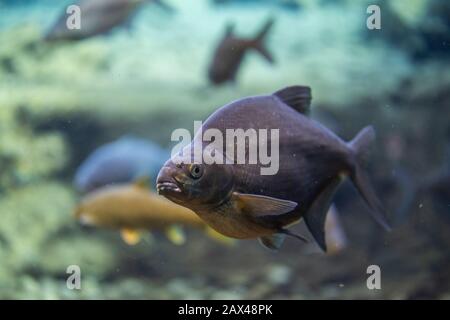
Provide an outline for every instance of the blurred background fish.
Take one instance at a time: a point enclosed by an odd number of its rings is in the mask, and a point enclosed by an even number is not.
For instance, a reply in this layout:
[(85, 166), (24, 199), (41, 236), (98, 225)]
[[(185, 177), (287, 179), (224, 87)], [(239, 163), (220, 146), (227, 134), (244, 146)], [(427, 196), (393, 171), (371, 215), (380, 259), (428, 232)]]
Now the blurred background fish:
[[(90, 192), (100, 187), (118, 183), (130, 182), (142, 176), (156, 177), (162, 164), (170, 157), (170, 152), (149, 141), (131, 136), (125, 136), (115, 141), (101, 146), (85, 159), (76, 172), (74, 182), (75, 187), (81, 192), (85, 193)], [(150, 182), (153, 186), (153, 181)]]
[(138, 9), (144, 4), (153, 3), (157, 4), (167, 10), (173, 10), (161, 0), (81, 0), (75, 4), (80, 8), (81, 28), (68, 29), (67, 25), (68, 13), (64, 11), (58, 20), (47, 33), (44, 38), (46, 41), (69, 40), (80, 40), (94, 36), (107, 33), (119, 26), (127, 25), (131, 25), (133, 19)]
[(193, 228), (203, 230), (211, 237), (224, 243), (231, 244), (232, 240), (222, 236), (210, 228), (190, 210), (172, 203), (150, 191), (147, 178), (142, 178), (133, 184), (123, 184), (101, 188), (83, 198), (75, 211), (75, 218), (84, 224), (99, 227), (120, 230), (123, 240), (130, 245), (136, 245), (140, 240), (142, 232), (163, 231), (171, 242), (178, 245), (186, 242), (182, 227)]
[(234, 82), (240, 67), (247, 52), (251, 50), (254, 50), (261, 54), (269, 63), (274, 63), (274, 60), (271, 54), (265, 46), (264, 41), (274, 22), (274, 18), (270, 18), (255, 37), (251, 39), (239, 38), (234, 33), (234, 27), (231, 23), (226, 27), (225, 34), (219, 43), (213, 54), (212, 60), (210, 64), (208, 72), (209, 80), (214, 84), (221, 84), (228, 81)]

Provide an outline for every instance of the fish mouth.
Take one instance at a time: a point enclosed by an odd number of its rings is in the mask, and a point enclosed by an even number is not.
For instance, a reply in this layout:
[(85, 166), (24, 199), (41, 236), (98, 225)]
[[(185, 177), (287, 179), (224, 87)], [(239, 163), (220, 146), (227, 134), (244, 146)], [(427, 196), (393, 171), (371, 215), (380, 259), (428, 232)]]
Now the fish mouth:
[(156, 187), (157, 189), (158, 194), (163, 194), (169, 192), (181, 193), (181, 190), (176, 183), (168, 181), (164, 181), (162, 182), (158, 182)]

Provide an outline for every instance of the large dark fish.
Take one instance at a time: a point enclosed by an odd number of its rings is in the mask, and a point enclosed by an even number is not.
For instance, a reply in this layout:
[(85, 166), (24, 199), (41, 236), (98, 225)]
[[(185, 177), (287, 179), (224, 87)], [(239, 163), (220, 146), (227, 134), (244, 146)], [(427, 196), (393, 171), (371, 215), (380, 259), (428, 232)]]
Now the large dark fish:
[(265, 57), (268, 62), (273, 63), (274, 59), (268, 50), (264, 47), (264, 40), (271, 28), (274, 22), (274, 19), (269, 19), (255, 38), (249, 39), (240, 38), (234, 35), (232, 25), (227, 26), (224, 37), (222, 38), (214, 52), (212, 60), (209, 67), (208, 74), (209, 80), (214, 84), (221, 84), (230, 81), (235, 81), (237, 73), (245, 55), (250, 50), (256, 50)]
[(131, 182), (142, 176), (146, 176), (155, 177), (163, 164), (169, 155), (168, 151), (149, 141), (131, 136), (126, 136), (104, 145), (95, 150), (81, 165), (76, 172), (74, 183), (77, 189), (84, 193), (90, 192), (104, 186), (113, 184)]
[[(368, 175), (363, 168), (368, 156), (368, 150), (375, 137), (373, 127), (366, 127), (351, 141), (346, 143), (326, 128), (307, 117), (311, 98), (310, 87), (292, 86), (278, 91), (271, 95), (245, 98), (221, 107), (203, 123), (202, 132), (214, 127), (224, 134), (227, 129), (279, 129), (279, 171), (274, 175), (261, 175), (262, 164), (237, 164), (236, 155), (233, 164), (204, 164), (193, 151), (199, 143), (204, 150), (210, 144), (203, 142), (199, 132), (187, 148), (195, 156), (193, 164), (187, 164), (192, 154), (177, 154), (165, 163), (158, 176), (157, 185), (158, 192), (173, 201), (191, 209), (215, 230), (227, 236), (240, 239), (259, 238), (264, 246), (274, 249), (278, 249), (286, 235), (303, 238), (294, 234), (286, 228), (303, 218), (308, 228), (322, 249), (326, 250), (325, 231), (325, 220), (333, 195), (344, 177), (349, 177), (368, 205), (375, 219), (385, 228), (389, 229), (384, 214), (384, 209), (371, 186)], [(213, 150), (219, 154), (225, 155), (225, 146), (220, 150)], [(248, 156), (250, 146), (247, 139), (245, 152)], [(236, 140), (226, 142), (237, 148)], [(269, 134), (268, 145), (272, 142)], [(203, 157), (213, 154), (206, 152)]]
[(136, 12), (143, 4), (152, 2), (157, 3), (164, 7), (169, 9), (169, 7), (159, 0), (80, 0), (76, 5), (80, 6), (81, 16), (81, 29), (68, 29), (67, 24), (68, 14), (64, 11), (54, 26), (48, 32), (45, 37), (45, 41), (72, 40), (79, 40), (106, 33), (118, 26), (130, 23)]

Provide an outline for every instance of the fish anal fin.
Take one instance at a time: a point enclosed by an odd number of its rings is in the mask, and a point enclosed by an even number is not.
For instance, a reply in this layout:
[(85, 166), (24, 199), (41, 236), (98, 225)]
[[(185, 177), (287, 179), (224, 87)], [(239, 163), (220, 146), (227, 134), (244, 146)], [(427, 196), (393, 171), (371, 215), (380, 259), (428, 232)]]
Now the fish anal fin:
[(326, 244), (325, 231), (325, 224), (328, 210), (331, 204), (332, 198), (338, 186), (343, 178), (337, 177), (327, 184), (315, 199), (303, 218), (310, 232), (322, 250), (326, 252), (327, 248)]
[(232, 196), (232, 201), (238, 211), (244, 213), (251, 215), (253, 217), (276, 216), (287, 213), (294, 210), (298, 204), (292, 201), (279, 199), (271, 197), (259, 195), (249, 194), (242, 194), (235, 191)]
[(308, 239), (301, 235), (294, 233), (291, 231), (287, 229), (281, 229), (280, 232), (281, 233), (295, 238), (305, 243), (308, 243), (309, 241)]
[(297, 111), (305, 115), (309, 115), (312, 97), (311, 94), (311, 88), (307, 86), (302, 86), (296, 85), (298, 86), (292, 86), (284, 88), (274, 93), (273, 95), (279, 98), (282, 102), (291, 107)]
[(281, 233), (276, 233), (268, 236), (264, 236), (259, 238), (259, 242), (265, 247), (268, 249), (276, 251), (277, 250), (279, 250), (283, 243), (285, 239), (286, 235)]

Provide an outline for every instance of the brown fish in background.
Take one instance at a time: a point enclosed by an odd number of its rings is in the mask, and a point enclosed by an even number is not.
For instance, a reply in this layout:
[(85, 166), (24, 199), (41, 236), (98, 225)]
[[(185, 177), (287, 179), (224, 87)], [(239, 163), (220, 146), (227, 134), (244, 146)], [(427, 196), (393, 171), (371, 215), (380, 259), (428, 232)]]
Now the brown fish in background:
[[(241, 239), (259, 238), (262, 244), (271, 249), (279, 249), (286, 235), (304, 239), (286, 228), (303, 218), (308, 228), (321, 248), (326, 251), (325, 228), (325, 218), (335, 191), (345, 177), (349, 177), (369, 207), (374, 219), (388, 230), (383, 207), (371, 186), (368, 175), (363, 168), (368, 157), (368, 150), (375, 137), (373, 127), (366, 127), (350, 142), (345, 142), (320, 124), (307, 117), (310, 106), (311, 92), (309, 87), (293, 86), (278, 91), (271, 95), (250, 97), (236, 101), (222, 107), (212, 114), (203, 124), (202, 130), (196, 135), (188, 148), (192, 154), (178, 154), (166, 162), (158, 175), (157, 184), (158, 192), (173, 201), (191, 209), (215, 230), (229, 237)], [(257, 129), (279, 129), (279, 168), (275, 175), (261, 175), (262, 164), (237, 164), (236, 154), (231, 164), (205, 164), (204, 159), (198, 159), (194, 146), (199, 145), (204, 149), (210, 145), (202, 140), (201, 132), (205, 132), (208, 128), (217, 129), (224, 136), (227, 129)], [(203, 153), (202, 158), (226, 154), (225, 146), (221, 149)], [(248, 138), (244, 148), (247, 156), (252, 147)], [(236, 139), (227, 142), (236, 149)], [(267, 145), (271, 145), (271, 137), (269, 133)]]
[(80, 6), (81, 16), (81, 29), (68, 29), (67, 24), (68, 14), (64, 11), (56, 23), (47, 33), (44, 40), (48, 41), (69, 40), (79, 40), (106, 33), (118, 26), (130, 23), (139, 8), (146, 3), (156, 3), (168, 10), (173, 10), (160, 0), (80, 0), (76, 5)]
[(175, 244), (182, 244), (185, 240), (184, 236), (180, 227), (183, 226), (204, 230), (208, 235), (217, 240), (228, 244), (233, 239), (227, 239), (210, 228), (194, 213), (190, 210), (184, 207), (177, 205), (154, 193), (149, 190), (145, 180), (140, 180), (133, 184), (113, 185), (101, 188), (84, 197), (75, 211), (75, 218), (84, 224), (95, 226), (121, 230), (122, 237), (126, 243), (133, 245), (140, 241), (140, 233), (143, 231), (159, 230), (164, 231), (168, 238)]
[(274, 23), (274, 19), (270, 18), (263, 27), (256, 37), (252, 39), (245, 39), (237, 37), (233, 33), (233, 26), (231, 25), (227, 26), (224, 37), (222, 38), (214, 52), (212, 60), (209, 67), (208, 74), (209, 80), (214, 84), (221, 84), (228, 81), (235, 81), (237, 73), (245, 55), (250, 50), (255, 50), (265, 57), (268, 62), (273, 63), (274, 59), (264, 45), (264, 41), (267, 35)]

